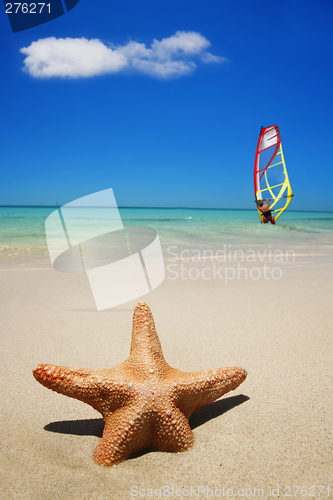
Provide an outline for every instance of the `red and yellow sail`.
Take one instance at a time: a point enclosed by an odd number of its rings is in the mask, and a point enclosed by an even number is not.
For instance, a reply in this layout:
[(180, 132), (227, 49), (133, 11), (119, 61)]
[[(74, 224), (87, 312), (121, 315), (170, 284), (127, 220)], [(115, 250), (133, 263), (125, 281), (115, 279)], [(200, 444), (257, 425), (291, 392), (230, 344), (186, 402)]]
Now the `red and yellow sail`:
[[(259, 138), (256, 153), (254, 169), (254, 187), (256, 200), (271, 198), (270, 209), (274, 215), (276, 221), (288, 206), (293, 195), (284, 158), (279, 129), (274, 125), (269, 127), (262, 127)], [(258, 210), (262, 222), (263, 214)]]

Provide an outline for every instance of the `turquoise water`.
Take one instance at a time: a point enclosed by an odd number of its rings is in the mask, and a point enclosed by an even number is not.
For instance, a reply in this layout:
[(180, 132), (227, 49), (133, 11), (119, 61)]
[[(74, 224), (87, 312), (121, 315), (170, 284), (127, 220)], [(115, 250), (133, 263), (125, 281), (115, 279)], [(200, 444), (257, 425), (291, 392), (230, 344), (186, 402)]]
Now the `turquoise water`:
[[(256, 210), (212, 210), (195, 209), (121, 208), (120, 213), (124, 225), (145, 225), (154, 227), (158, 232), (163, 248), (172, 245), (192, 247), (219, 247), (224, 244), (236, 246), (252, 246), (269, 244), (295, 246), (318, 246), (325, 247), (333, 245), (333, 213), (305, 212), (297, 212), (289, 211), (284, 213), (275, 226), (269, 224), (261, 226)], [(17, 258), (22, 255), (29, 256), (33, 255), (43, 257), (48, 255), (45, 233), (45, 219), (56, 209), (53, 207), (0, 207), (0, 255), (4, 258)]]
[(256, 210), (229, 210), (175, 209), (120, 209), (121, 214), (124, 224), (137, 224), (153, 226), (158, 230), (162, 242), (172, 244), (172, 239), (186, 244), (200, 242), (213, 243), (219, 243), (223, 240), (228, 243), (235, 244), (259, 244), (264, 242), (268, 239), (274, 242), (280, 241), (286, 243), (295, 242), (307, 244), (311, 243), (329, 245), (333, 244), (333, 213), (303, 212), (292, 212), (284, 213), (274, 227), (270, 224), (262, 225), (260, 221)]

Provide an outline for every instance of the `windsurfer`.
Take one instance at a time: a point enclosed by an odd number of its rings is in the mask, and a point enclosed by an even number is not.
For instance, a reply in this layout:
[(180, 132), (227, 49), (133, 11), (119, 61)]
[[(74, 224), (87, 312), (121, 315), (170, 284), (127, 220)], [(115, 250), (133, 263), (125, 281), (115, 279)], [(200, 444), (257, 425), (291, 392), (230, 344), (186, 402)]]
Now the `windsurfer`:
[[(269, 198), (264, 200), (258, 200), (257, 203), (258, 208), (263, 215), (263, 223), (267, 223), (270, 222), (273, 224), (275, 224), (275, 220), (273, 215), (272, 214), (271, 210), (269, 210), (270, 202)], [(264, 201), (266, 201), (265, 205), (264, 202)]]

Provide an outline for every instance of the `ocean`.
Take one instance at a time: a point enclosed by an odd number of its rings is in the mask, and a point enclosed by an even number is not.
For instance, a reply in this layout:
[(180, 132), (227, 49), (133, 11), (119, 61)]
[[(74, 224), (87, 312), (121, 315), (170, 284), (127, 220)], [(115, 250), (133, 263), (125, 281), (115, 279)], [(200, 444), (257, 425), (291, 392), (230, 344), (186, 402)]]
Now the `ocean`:
[[(320, 247), (330, 251), (333, 244), (333, 212), (298, 212), (289, 210), (284, 213), (274, 226), (270, 224), (261, 225), (256, 210), (239, 210), (176, 208), (120, 208), (120, 213), (124, 226), (134, 225), (151, 226), (157, 230), (164, 251), (169, 247), (199, 249), (205, 248), (214, 250), (226, 246), (230, 249), (261, 247), (269, 245), (275, 248), (285, 248)], [(0, 262), (5, 265), (9, 262), (28, 264), (35, 260), (48, 260), (48, 252), (45, 233), (45, 220), (57, 207), (0, 207)]]

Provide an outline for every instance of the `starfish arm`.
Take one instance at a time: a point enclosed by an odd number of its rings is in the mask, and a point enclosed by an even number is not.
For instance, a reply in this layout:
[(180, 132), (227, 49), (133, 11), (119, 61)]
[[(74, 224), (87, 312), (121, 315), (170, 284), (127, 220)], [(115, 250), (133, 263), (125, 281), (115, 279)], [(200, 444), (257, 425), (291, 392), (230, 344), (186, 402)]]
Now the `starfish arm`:
[(174, 402), (188, 420), (196, 409), (211, 403), (226, 393), (235, 389), (245, 380), (247, 373), (244, 369), (237, 367), (224, 368), (190, 373), (181, 372), (179, 385), (176, 386)]
[(149, 415), (144, 413), (142, 408), (133, 405), (120, 408), (115, 412), (104, 417), (105, 424), (102, 438), (95, 450), (94, 455), (94, 459), (98, 464), (106, 466), (115, 465), (130, 457), (134, 453), (150, 446), (151, 436), (151, 424)]
[(175, 407), (174, 405), (170, 405), (167, 410), (155, 416), (154, 429), (152, 440), (152, 447), (161, 451), (176, 452), (186, 451), (193, 446), (194, 440), (193, 433), (186, 418), (179, 408)]
[(33, 374), (36, 380), (44, 386), (54, 391), (75, 398), (79, 398), (86, 390), (88, 386), (87, 381), (89, 376), (90, 376), (94, 370), (76, 369), (46, 364), (40, 364), (34, 369)]
[(58, 393), (77, 399), (86, 403), (93, 407), (103, 415), (109, 411), (113, 411), (127, 402), (128, 397), (123, 389), (107, 374), (107, 370), (74, 369), (46, 364), (42, 364), (37, 366), (33, 372), (34, 378), (44, 386)]
[(152, 313), (151, 312), (149, 307), (143, 302), (139, 302), (135, 308), (133, 316), (133, 320), (132, 337), (130, 355), (128, 362), (134, 370), (140, 370), (143, 374), (145, 371), (148, 375), (150, 369), (161, 375), (167, 372), (170, 368), (163, 355), (159, 338), (157, 334)]

